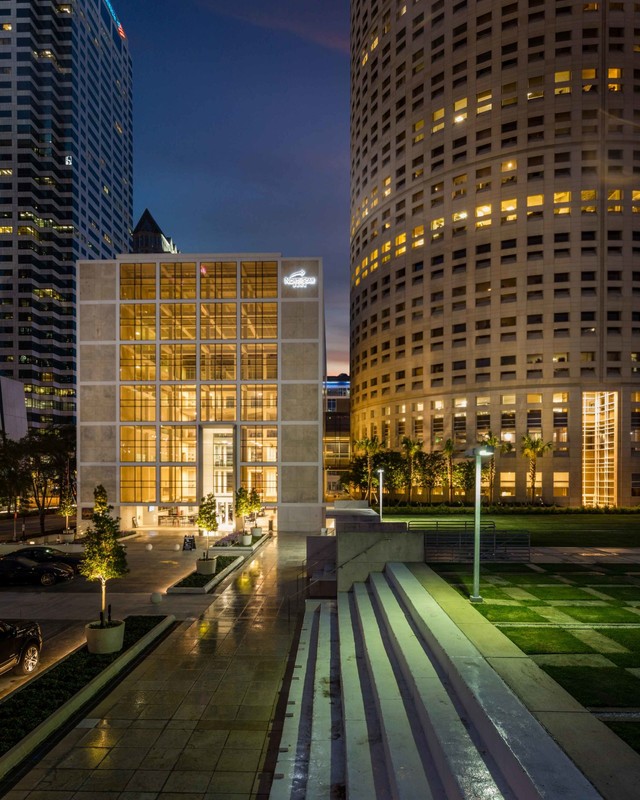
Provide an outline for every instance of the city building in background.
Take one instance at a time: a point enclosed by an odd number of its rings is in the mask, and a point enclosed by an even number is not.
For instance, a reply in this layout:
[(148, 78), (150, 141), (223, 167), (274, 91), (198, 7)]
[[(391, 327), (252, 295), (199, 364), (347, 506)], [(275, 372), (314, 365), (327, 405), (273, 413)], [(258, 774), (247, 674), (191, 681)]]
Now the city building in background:
[(293, 259), (274, 254), (209, 255), (120, 256), (116, 261), (83, 261), (79, 263), (78, 476), (79, 515), (91, 514), (94, 486), (103, 484), (124, 526), (161, 526), (169, 520), (193, 524), (200, 498), (213, 491), (221, 524), (232, 522), (235, 491), (240, 487), (257, 489), (265, 506), (276, 509), (279, 531), (318, 531), (324, 523), (322, 457), (322, 388), (324, 357), (322, 263), (317, 259)]
[(498, 493), (503, 502), (526, 498), (528, 460), (520, 453), (523, 437), (551, 442), (554, 448), (538, 461), (537, 493), (545, 502), (577, 506), (633, 505), (640, 502), (640, 185), (640, 14), (637, 3), (578, 3), (562, 0), (449, 2), (445, 0), (384, 1), (354, 0), (352, 7), (351, 178), (351, 368), (353, 437), (377, 436), (398, 450), (403, 436), (424, 441), (424, 450), (439, 450), (450, 439), (460, 455), (489, 435), (514, 446), (512, 454), (497, 455)]
[(24, 384), (30, 425), (69, 422), (75, 415), (75, 266), (77, 259), (106, 258), (129, 251), (132, 219), (132, 120), (131, 65), (125, 31), (110, 0), (76, 0), (64, 3), (47, 0), (5, 0), (0, 7), (0, 38), (2, 43), (0, 76), (0, 375), (20, 380)]
[(324, 385), (324, 430), (323, 451), (325, 478), (325, 499), (329, 501), (348, 496), (348, 492), (342, 487), (340, 481), (342, 474), (348, 471), (351, 454), (350, 409), (350, 385), (349, 376), (345, 374), (334, 376), (327, 376)]
[(22, 383), (6, 377), (0, 377), (0, 435), (3, 441), (7, 439), (18, 441), (27, 435), (28, 430), (24, 387)]
[(133, 231), (132, 240), (133, 244), (132, 253), (177, 253), (178, 251), (171, 238), (166, 237), (156, 221), (151, 214), (148, 209), (145, 209)]

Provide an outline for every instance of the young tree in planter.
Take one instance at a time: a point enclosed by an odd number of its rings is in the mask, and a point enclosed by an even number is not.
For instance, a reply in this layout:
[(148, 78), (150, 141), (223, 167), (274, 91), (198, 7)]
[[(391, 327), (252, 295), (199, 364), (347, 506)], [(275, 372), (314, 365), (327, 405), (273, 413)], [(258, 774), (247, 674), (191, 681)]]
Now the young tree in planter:
[(101, 598), (100, 627), (108, 627), (105, 618), (107, 609), (106, 596), (106, 587), (109, 580), (122, 577), (128, 572), (125, 547), (118, 541), (119, 519), (111, 516), (112, 506), (108, 504), (107, 493), (102, 485), (98, 485), (94, 490), (94, 508), (92, 516), (92, 523), (86, 531), (84, 541), (85, 545), (84, 556), (80, 566), (80, 572), (89, 580), (99, 581), (101, 585)]
[(235, 513), (238, 524), (236, 530), (244, 530), (245, 517), (252, 513), (251, 501), (250, 496), (245, 487), (241, 487), (236, 491), (235, 498)]
[(218, 530), (217, 511), (217, 505), (214, 493), (210, 493), (201, 499), (198, 514), (196, 519), (196, 523), (200, 529), (210, 532), (215, 532)]
[(60, 515), (65, 517), (65, 531), (69, 531), (69, 517), (74, 513), (76, 506), (74, 499), (70, 493), (66, 493), (61, 496), (58, 512)]
[(250, 513), (256, 514), (260, 511), (262, 507), (262, 503), (260, 495), (254, 486), (249, 494)]

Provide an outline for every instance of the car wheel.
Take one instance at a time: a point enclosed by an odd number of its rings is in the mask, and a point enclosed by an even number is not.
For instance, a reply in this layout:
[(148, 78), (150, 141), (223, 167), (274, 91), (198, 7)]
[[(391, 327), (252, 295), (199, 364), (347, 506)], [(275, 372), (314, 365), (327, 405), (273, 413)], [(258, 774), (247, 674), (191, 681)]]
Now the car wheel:
[(40, 581), (41, 585), (46, 586), (50, 586), (54, 584), (56, 580), (55, 574), (48, 572), (43, 572), (40, 577)]
[(29, 642), (22, 652), (20, 660), (16, 666), (15, 671), (21, 674), (26, 675), (32, 674), (37, 669), (39, 662), (39, 648), (36, 642)]

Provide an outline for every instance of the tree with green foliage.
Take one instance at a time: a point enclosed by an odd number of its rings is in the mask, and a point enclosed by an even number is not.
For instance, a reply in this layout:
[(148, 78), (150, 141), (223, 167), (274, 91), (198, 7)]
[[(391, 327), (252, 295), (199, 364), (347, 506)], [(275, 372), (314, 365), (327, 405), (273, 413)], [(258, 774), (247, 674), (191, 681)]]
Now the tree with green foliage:
[(17, 539), (17, 515), (24, 506), (31, 487), (31, 476), (24, 458), (21, 443), (3, 437), (0, 441), (0, 496), (6, 505), (9, 513), (13, 512), (14, 520), (13, 540)]
[(66, 493), (61, 496), (58, 513), (65, 518), (65, 530), (69, 530), (69, 517), (75, 512), (76, 506), (75, 501), (71, 494)]
[(449, 438), (445, 442), (442, 449), (442, 452), (446, 468), (446, 484), (448, 488), (448, 501), (451, 505), (453, 501), (454, 477), (454, 464), (453, 460), (456, 450), (453, 440)]
[(475, 459), (466, 459), (453, 465), (453, 480), (455, 488), (461, 489), (464, 493), (465, 497), (465, 501), (469, 501), (469, 496), (475, 487)]
[(402, 438), (401, 446), (403, 455), (406, 461), (406, 478), (407, 502), (411, 506), (413, 488), (416, 478), (416, 458), (421, 451), (422, 453), (423, 444), (422, 440), (416, 440), (406, 436)]
[(443, 454), (438, 451), (427, 453), (421, 451), (416, 455), (415, 464), (418, 485), (427, 492), (427, 502), (431, 505), (433, 489), (442, 481), (445, 470), (445, 462)]
[(215, 532), (218, 530), (217, 510), (217, 503), (213, 493), (210, 493), (201, 498), (196, 523), (198, 527), (206, 531)]
[(363, 499), (368, 485), (368, 480), (365, 456), (354, 456), (349, 463), (349, 469), (342, 473), (339, 480), (340, 484), (352, 497), (356, 492), (360, 492), (360, 499)]
[(101, 606), (100, 617), (101, 627), (106, 627), (106, 614), (107, 610), (106, 593), (107, 582), (112, 579), (123, 577), (128, 571), (125, 547), (118, 541), (119, 525), (119, 518), (115, 518), (110, 514), (114, 507), (108, 504), (107, 493), (103, 485), (97, 485), (94, 490), (94, 506), (91, 525), (85, 530), (84, 547), (84, 557), (80, 565), (80, 571), (88, 580), (99, 581), (101, 586)]
[(371, 500), (371, 493), (373, 481), (374, 465), (374, 457), (383, 450), (384, 444), (374, 435), (372, 438), (364, 437), (354, 442), (354, 451), (361, 453), (366, 458), (366, 465), (367, 487), (365, 497), (366, 500)]
[(383, 478), (383, 493), (385, 490), (388, 496), (399, 493), (406, 484), (406, 463), (401, 453), (388, 449), (380, 452), (375, 457), (374, 464), (373, 485), (376, 489), (377, 499), (379, 503), (379, 479), (378, 470), (382, 469), (384, 473)]
[(245, 487), (241, 486), (236, 492), (235, 497), (235, 502), (234, 506), (235, 510), (236, 520), (239, 524), (236, 530), (243, 529), (245, 522), (245, 517), (251, 513), (251, 504), (249, 494)]
[(496, 456), (496, 454), (504, 454), (513, 451), (513, 444), (488, 431), (488, 433), (482, 438), (480, 443), (493, 448), (493, 454), (489, 459), (487, 466), (488, 472), (488, 485), (489, 503), (494, 505), (495, 499)]
[(259, 493), (256, 487), (253, 487), (249, 493), (249, 497), (250, 513), (256, 514), (261, 511), (262, 507), (262, 501)]
[(534, 504), (535, 498), (535, 494), (537, 467), (537, 460), (543, 456), (547, 452), (551, 450), (553, 446), (552, 442), (543, 442), (540, 438), (526, 434), (521, 439), (521, 452), (529, 461), (529, 482), (530, 502)]

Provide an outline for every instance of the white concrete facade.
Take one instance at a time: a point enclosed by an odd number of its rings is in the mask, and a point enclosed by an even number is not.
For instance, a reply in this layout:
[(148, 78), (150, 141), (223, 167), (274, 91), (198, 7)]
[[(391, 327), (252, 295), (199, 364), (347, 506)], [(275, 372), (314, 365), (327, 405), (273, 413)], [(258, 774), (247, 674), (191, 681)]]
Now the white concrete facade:
[(134, 525), (192, 524), (200, 497), (211, 492), (216, 496), (220, 522), (232, 524), (234, 492), (241, 486), (258, 491), (265, 506), (276, 510), (278, 531), (315, 532), (324, 525), (322, 458), (322, 383), (325, 359), (324, 348), (322, 263), (319, 259), (255, 254), (174, 254), (126, 255), (112, 261), (84, 261), (78, 266), (78, 503), (80, 516), (87, 517), (93, 505), (93, 487), (103, 483), (125, 529)]

